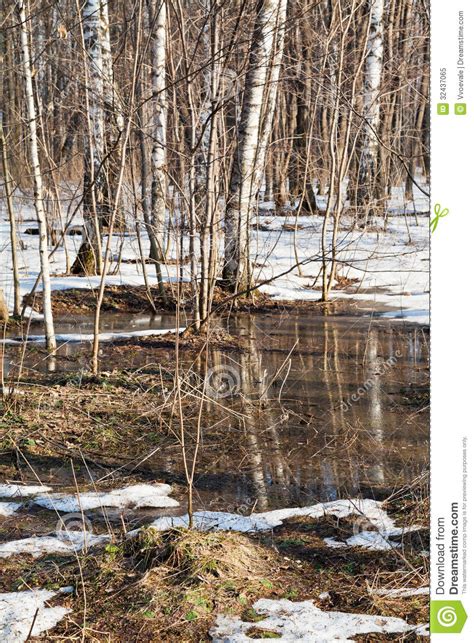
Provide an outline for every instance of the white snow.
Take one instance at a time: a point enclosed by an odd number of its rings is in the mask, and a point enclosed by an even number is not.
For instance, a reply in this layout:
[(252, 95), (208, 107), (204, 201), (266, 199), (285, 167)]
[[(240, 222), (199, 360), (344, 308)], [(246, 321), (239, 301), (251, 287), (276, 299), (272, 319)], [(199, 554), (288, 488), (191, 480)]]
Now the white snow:
[(137, 484), (110, 491), (96, 492), (79, 492), (80, 499), (76, 494), (54, 493), (34, 498), (35, 504), (52, 510), (64, 512), (74, 512), (85, 511), (102, 507), (116, 507), (121, 508), (130, 507), (134, 508), (147, 507), (159, 508), (180, 506), (178, 501), (168, 497), (172, 490), (170, 485), (162, 484)]
[[(341, 276), (359, 280), (349, 289), (332, 291), (331, 301), (346, 300), (357, 300), (364, 309), (377, 308), (381, 305), (391, 308), (383, 315), (426, 324), (429, 320), (429, 224), (428, 217), (418, 217), (418, 227), (411, 216), (409, 224), (411, 243), (408, 238), (407, 225), (403, 217), (398, 216), (390, 219), (387, 232), (368, 232), (341, 230), (338, 236), (339, 257), (340, 266), (338, 271)], [(321, 265), (320, 260), (310, 261), (311, 257), (318, 254), (321, 235), (322, 222), (320, 217), (300, 217), (297, 224), (302, 227), (297, 233), (299, 261), (308, 261), (302, 268), (303, 276), (298, 275), (297, 270), (277, 278), (273, 283), (261, 286), (261, 290), (276, 299), (295, 300), (318, 300), (322, 294), (319, 280), (314, 287), (314, 278), (318, 275)], [(281, 217), (265, 218), (265, 224), (272, 230), (264, 232), (260, 231), (259, 262), (266, 265), (257, 271), (257, 279), (264, 280), (281, 273), (295, 263), (293, 245), (294, 231), (281, 231)], [(288, 217), (285, 222), (294, 225), (296, 218)], [(268, 259), (263, 259), (261, 255), (268, 255)]]
[(344, 541), (340, 541), (334, 538), (330, 537), (324, 539), (325, 543), (332, 548), (363, 547), (369, 550), (378, 550), (382, 551), (400, 547), (400, 543), (391, 539), (394, 537), (401, 536), (405, 533), (421, 529), (417, 525), (406, 528), (399, 528), (395, 527), (382, 529), (378, 529), (377, 531), (365, 530), (353, 535)]
[(410, 597), (420, 595), (429, 595), (430, 591), (430, 587), (421, 587), (419, 588), (400, 588), (384, 589), (384, 588), (372, 590), (370, 593), (376, 595), (390, 597)]
[[(403, 195), (394, 191), (387, 231), (362, 231), (349, 229), (349, 220), (342, 218), (338, 238), (339, 275), (360, 280), (350, 289), (333, 291), (332, 300), (358, 300), (366, 311), (381, 305), (387, 307), (386, 315), (423, 323), (428, 323), (429, 253), (429, 219), (427, 215), (412, 216), (414, 211), (427, 213), (429, 209), (426, 198), (418, 192), (415, 205), (403, 204)], [(253, 258), (256, 263), (255, 278), (260, 281), (274, 279), (273, 283), (261, 286), (262, 291), (277, 299), (304, 300), (318, 300), (321, 295), (320, 279), (314, 282), (320, 271), (322, 216), (297, 216), (290, 210), (286, 216), (274, 216), (271, 204), (262, 204), (258, 221), (265, 229), (251, 230), (251, 247)], [(19, 252), (21, 295), (27, 294), (33, 286), (39, 271), (38, 248), (38, 236), (25, 235), (25, 230), (32, 226), (31, 222), (18, 221), (19, 242), (23, 245)], [(54, 252), (51, 265), (53, 290), (98, 288), (101, 277), (64, 276), (66, 261), (65, 249), (61, 247)], [(4, 206), (0, 204), (0, 286), (4, 289), (9, 307), (13, 307), (13, 296), (9, 226)], [(113, 264), (105, 282), (110, 285), (144, 285), (142, 263), (127, 263)], [(112, 252), (115, 257), (121, 255), (124, 260), (135, 259), (139, 256), (139, 241), (136, 233), (131, 232), (122, 239), (119, 234), (112, 237)], [(70, 259), (73, 260), (81, 241), (81, 236), (65, 236)], [(180, 274), (176, 265), (162, 265), (164, 278), (175, 282)], [(21, 199), (15, 194), (15, 207), (22, 212), (23, 217), (34, 219), (34, 213), (29, 202), (21, 208)], [(144, 254), (148, 255), (150, 243), (143, 229), (139, 235)], [(146, 264), (145, 268), (151, 285), (156, 281), (154, 265)], [(286, 224), (290, 227), (298, 223), (296, 236), (297, 258), (294, 249), (295, 231), (282, 228)], [(332, 221), (327, 232), (328, 242), (332, 235)], [(300, 276), (295, 266), (297, 261), (302, 262)], [(176, 243), (171, 239), (171, 253), (176, 252)], [(184, 277), (189, 278), (189, 266), (184, 266)], [(81, 225), (81, 216), (77, 215), (75, 223)], [(324, 197), (320, 197), (320, 206), (324, 207)]]
[[(393, 521), (383, 509), (380, 502), (369, 499), (345, 499), (298, 508), (291, 508), (275, 510), (243, 516), (234, 513), (206, 511), (193, 513), (193, 524), (195, 528), (203, 531), (216, 530), (228, 530), (242, 532), (252, 532), (269, 530), (281, 525), (285, 519), (295, 517), (303, 517), (320, 518), (326, 515), (330, 515), (341, 518), (351, 515), (359, 515), (370, 521), (377, 530), (395, 529)], [(188, 525), (188, 515), (176, 517), (167, 516), (159, 518), (150, 525), (156, 529), (162, 531), (174, 527), (184, 527)]]
[[(121, 339), (128, 339), (136, 337), (145, 337), (171, 334), (176, 331), (173, 329), (145, 329), (141, 330), (124, 332), (119, 332), (99, 333), (99, 341), (104, 342), (115, 341)], [(85, 333), (57, 334), (56, 339), (58, 344), (74, 343), (81, 342), (92, 342), (94, 337), (93, 334)], [(9, 344), (7, 345), (23, 344), (25, 340), (31, 343), (45, 343), (45, 335), (28, 335), (25, 339), (21, 338), (5, 338), (0, 340), (0, 343)], [(179, 332), (183, 332), (184, 328), (179, 328)]]
[(65, 593), (64, 589), (59, 592), (41, 589), (28, 591), (5, 593), (0, 593), (0, 640), (4, 643), (21, 643), (27, 639), (34, 620), (34, 625), (31, 632), (31, 636), (38, 636), (58, 624), (71, 610), (60, 606), (48, 607), (45, 604), (60, 593)]
[(18, 540), (0, 543), (0, 558), (7, 558), (13, 555), (24, 554), (28, 554), (36, 558), (46, 554), (69, 554), (88, 549), (97, 545), (109, 542), (110, 537), (106, 535), (101, 535), (97, 536), (89, 532), (73, 531), (62, 531), (56, 536), (36, 536)]
[(8, 498), (25, 497), (33, 495), (40, 493), (45, 493), (51, 491), (51, 487), (46, 486), (42, 485), (29, 485), (7, 484), (0, 484), (0, 498)]
[(21, 503), (9, 502), (0, 502), (0, 516), (3, 517), (7, 517), (13, 515), (22, 505)]
[(260, 599), (253, 606), (255, 611), (266, 618), (257, 622), (245, 622), (234, 616), (218, 615), (215, 626), (211, 628), (210, 634), (214, 643), (240, 643), (265, 640), (266, 639), (247, 636), (247, 632), (254, 629), (271, 631), (282, 636), (279, 640), (289, 643), (296, 641), (308, 643), (332, 643), (333, 641), (350, 642), (353, 636), (372, 633), (406, 633), (415, 632), (422, 635), (428, 635), (426, 626), (414, 626), (399, 618), (336, 612), (327, 612), (318, 608), (310, 601), (294, 602), (284, 599), (277, 600)]

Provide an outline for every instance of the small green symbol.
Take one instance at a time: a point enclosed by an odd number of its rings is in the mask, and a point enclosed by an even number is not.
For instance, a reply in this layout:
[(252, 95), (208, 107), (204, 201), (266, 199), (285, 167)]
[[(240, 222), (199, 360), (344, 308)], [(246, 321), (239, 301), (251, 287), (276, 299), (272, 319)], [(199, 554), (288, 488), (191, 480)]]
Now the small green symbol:
[(467, 111), (466, 103), (456, 103), (455, 106), (455, 110), (454, 110), (456, 115), (466, 115)]
[(435, 216), (430, 220), (430, 224), (431, 232), (433, 233), (436, 229), (438, 225), (439, 219), (445, 217), (449, 214), (449, 210), (446, 208), (442, 209), (440, 204), (438, 202), (434, 207), (434, 212)]
[(447, 103), (438, 103), (437, 106), (437, 111), (438, 115), (448, 115), (449, 113), (449, 104)]
[(435, 601), (430, 602), (430, 627), (431, 633), (461, 633), (467, 619), (467, 615), (461, 601)]

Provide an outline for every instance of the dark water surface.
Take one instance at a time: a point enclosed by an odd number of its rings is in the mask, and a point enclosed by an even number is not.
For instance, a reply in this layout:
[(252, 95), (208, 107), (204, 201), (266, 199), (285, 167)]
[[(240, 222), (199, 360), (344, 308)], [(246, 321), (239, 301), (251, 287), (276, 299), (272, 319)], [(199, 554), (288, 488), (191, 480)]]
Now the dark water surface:
[[(394, 490), (413, 483), (428, 466), (428, 332), (422, 327), (389, 320), (372, 320), (366, 317), (333, 317), (320, 314), (297, 314), (293, 312), (250, 315), (241, 313), (218, 321), (222, 327), (245, 340), (246, 351), (210, 351), (208, 372), (202, 372), (202, 364), (189, 363), (200, 382), (207, 377), (210, 401), (203, 407), (202, 440), (196, 474), (196, 508), (249, 512), (355, 496), (385, 498)], [(179, 444), (171, 442), (145, 461), (151, 475), (179, 482), (184, 478)], [(174, 315), (153, 318), (106, 314), (102, 321), (102, 332), (119, 332), (152, 328), (175, 328)], [(84, 348), (81, 344), (68, 342), (60, 348), (56, 369), (73, 371), (79, 367), (76, 358)], [(57, 322), (57, 333), (88, 334), (92, 327), (90, 317)], [(122, 367), (147, 367), (157, 358), (142, 351)], [(26, 368), (47, 369), (44, 356), (33, 352), (27, 356)], [(19, 360), (18, 348), (8, 347), (5, 361), (7, 369)], [(117, 365), (103, 362), (101, 366), (104, 371)]]

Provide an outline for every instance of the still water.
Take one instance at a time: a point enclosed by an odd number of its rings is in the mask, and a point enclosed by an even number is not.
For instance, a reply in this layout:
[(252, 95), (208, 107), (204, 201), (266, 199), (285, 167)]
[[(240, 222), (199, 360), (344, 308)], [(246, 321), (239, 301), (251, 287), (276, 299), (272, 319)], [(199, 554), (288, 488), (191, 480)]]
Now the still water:
[[(429, 336), (424, 328), (395, 321), (345, 316), (326, 316), (318, 313), (300, 314), (282, 312), (256, 315), (240, 313), (220, 319), (217, 323), (230, 333), (242, 339), (244, 350), (211, 350), (206, 371), (202, 359), (185, 358), (188, 377), (194, 374), (197, 381), (207, 381), (209, 402), (204, 405), (201, 442), (196, 475), (196, 508), (249, 512), (357, 496), (385, 498), (394, 490), (413, 483), (428, 467), (428, 375)], [(183, 482), (180, 444), (171, 440), (147, 459), (145, 464), (150, 476)], [(101, 332), (119, 332), (176, 327), (173, 315), (150, 318), (114, 314), (103, 318)], [(73, 371), (86, 364), (84, 344), (67, 341), (61, 347), (55, 365), (56, 370)], [(102, 360), (102, 369), (156, 366), (156, 355), (131, 350), (121, 354), (121, 362)], [(83, 335), (91, 332), (92, 320), (86, 317), (58, 321), (57, 333)], [(44, 353), (32, 350), (23, 357), (25, 371), (47, 369)], [(18, 367), (20, 348), (7, 347), (5, 371)]]

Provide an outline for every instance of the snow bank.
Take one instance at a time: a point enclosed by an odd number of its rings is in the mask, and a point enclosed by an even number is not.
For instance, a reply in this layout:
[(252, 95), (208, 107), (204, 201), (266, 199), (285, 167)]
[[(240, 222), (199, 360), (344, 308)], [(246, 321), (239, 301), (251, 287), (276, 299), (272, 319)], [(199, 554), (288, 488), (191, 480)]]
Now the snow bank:
[(401, 536), (406, 533), (419, 530), (420, 526), (412, 526), (407, 528), (398, 528), (396, 527), (374, 531), (368, 530), (361, 531), (344, 541), (340, 541), (334, 538), (329, 537), (324, 539), (325, 543), (332, 548), (363, 547), (369, 550), (377, 550), (381, 551), (401, 547), (400, 543), (392, 540), (394, 537)]
[(53, 489), (51, 487), (40, 485), (29, 485), (7, 484), (0, 484), (0, 497), (4, 498), (25, 497), (33, 495), (40, 493), (45, 493), (50, 491)]
[(88, 549), (97, 545), (109, 542), (110, 537), (106, 535), (97, 536), (88, 532), (74, 531), (64, 531), (55, 536), (38, 536), (2, 543), (0, 545), (0, 558), (7, 558), (13, 555), (24, 554), (28, 554), (36, 558), (46, 554), (66, 554), (66, 555)]
[[(119, 332), (99, 333), (99, 342), (106, 342), (139, 337), (147, 337), (158, 336), (175, 333), (175, 329), (145, 329), (136, 331), (124, 332)], [(93, 342), (94, 334), (82, 333), (77, 334), (57, 334), (56, 339), (58, 344), (85, 342)], [(18, 337), (1, 339), (0, 343), (11, 345), (22, 344), (26, 341), (32, 343), (45, 343), (45, 335), (29, 335), (24, 338)], [(179, 332), (183, 332), (184, 328), (179, 328)]]
[(21, 643), (27, 640), (34, 620), (34, 625), (31, 632), (31, 636), (38, 636), (58, 624), (71, 610), (60, 606), (48, 607), (44, 604), (60, 593), (68, 593), (69, 587), (59, 592), (44, 590), (35, 590), (0, 594), (0, 640), (4, 643)]
[(139, 484), (104, 492), (79, 492), (79, 499), (77, 494), (54, 493), (34, 498), (34, 503), (45, 508), (63, 512), (76, 512), (85, 511), (101, 507), (136, 508), (148, 507), (153, 508), (176, 507), (180, 505), (177, 501), (168, 497), (172, 490), (170, 485), (161, 483), (153, 485), (149, 484)]
[[(327, 515), (343, 518), (353, 514), (365, 517), (377, 530), (395, 529), (393, 521), (381, 507), (382, 503), (369, 499), (345, 499), (299, 508), (288, 508), (253, 514), (248, 516), (224, 512), (196, 512), (193, 516), (193, 523), (196, 529), (205, 531), (214, 530), (228, 530), (242, 532), (253, 532), (269, 530), (279, 526), (288, 518), (299, 517), (309, 517), (317, 519)], [(188, 515), (177, 517), (160, 517), (150, 525), (160, 531), (175, 527), (186, 527), (189, 523)]]
[(22, 505), (21, 503), (9, 502), (0, 502), (0, 516), (3, 517), (7, 517), (13, 515)]
[[(343, 219), (338, 238), (339, 275), (359, 280), (353, 289), (332, 291), (332, 300), (357, 300), (364, 303), (365, 308), (382, 304), (390, 308), (386, 315), (423, 323), (428, 323), (429, 299), (429, 216), (402, 217), (401, 201), (397, 196), (398, 214), (389, 218), (387, 231), (373, 230), (362, 231), (348, 229), (350, 221)], [(273, 215), (271, 204), (260, 204), (260, 208), (268, 207), (258, 220), (263, 229), (251, 230), (251, 256), (258, 266), (255, 270), (255, 279), (259, 281), (274, 279), (270, 284), (262, 285), (261, 289), (276, 299), (317, 300), (321, 295), (320, 278), (313, 288), (314, 278), (320, 271), (320, 262), (323, 216), (296, 216), (291, 211), (285, 217)], [(21, 297), (31, 291), (39, 271), (38, 239), (25, 234), (28, 223), (18, 223), (18, 236), (23, 245), (19, 252)], [(53, 290), (98, 288), (101, 277), (63, 276), (66, 266), (66, 252), (60, 247), (53, 255), (51, 284)], [(3, 209), (4, 220), (0, 222), (0, 252), (2, 260), (0, 267), (0, 287), (4, 288), (9, 308), (13, 308), (13, 293), (9, 226)], [(118, 272), (105, 277), (107, 285), (144, 285), (141, 263), (122, 263), (118, 268), (115, 263), (112, 268)], [(149, 241), (144, 230), (139, 241), (136, 234), (127, 235), (123, 241), (122, 256), (124, 260), (137, 258), (140, 244), (146, 257), (149, 251)], [(164, 279), (176, 282), (180, 269), (173, 265), (162, 265)], [(70, 257), (74, 257), (82, 239), (65, 235)], [(122, 240), (118, 235), (112, 238), (112, 253), (118, 256)], [(156, 283), (155, 266), (147, 264), (145, 268), (150, 283)], [(332, 235), (332, 219), (327, 230), (328, 249)], [(295, 266), (298, 261), (302, 263), (302, 277)], [(184, 278), (189, 280), (189, 268), (184, 266)], [(429, 208), (422, 204), (416, 210), (428, 212)], [(295, 233), (298, 257), (294, 251)], [(297, 223), (298, 229), (296, 233), (292, 230)]]
[(399, 598), (410, 597), (420, 595), (429, 595), (430, 591), (430, 587), (422, 587), (418, 588), (407, 588), (379, 589), (373, 590), (369, 593), (376, 595), (390, 597), (401, 597)]
[(284, 599), (277, 600), (261, 599), (252, 606), (257, 613), (265, 616), (265, 619), (256, 623), (241, 621), (238, 617), (221, 615), (217, 617), (216, 625), (209, 631), (214, 643), (239, 643), (263, 640), (247, 636), (247, 632), (254, 629), (271, 631), (280, 635), (285, 643), (300, 641), (307, 643), (331, 643), (335, 641), (348, 642), (353, 641), (350, 637), (366, 634), (404, 633), (415, 632), (421, 635), (428, 635), (426, 626), (416, 627), (399, 618), (336, 612), (326, 612), (318, 608), (310, 601), (294, 602)]

